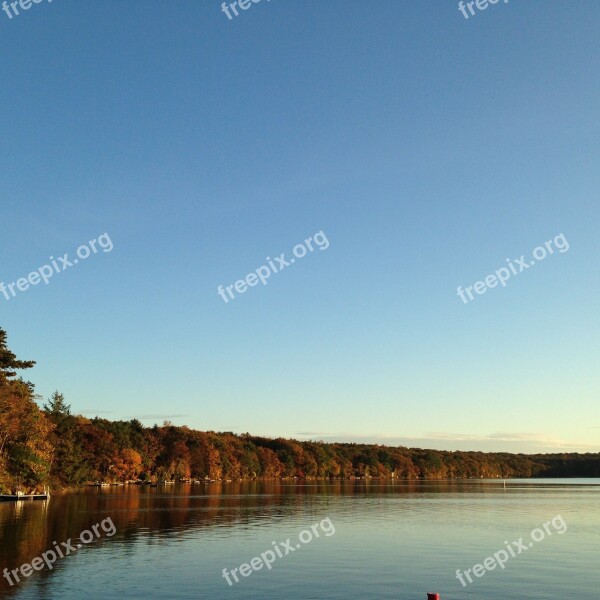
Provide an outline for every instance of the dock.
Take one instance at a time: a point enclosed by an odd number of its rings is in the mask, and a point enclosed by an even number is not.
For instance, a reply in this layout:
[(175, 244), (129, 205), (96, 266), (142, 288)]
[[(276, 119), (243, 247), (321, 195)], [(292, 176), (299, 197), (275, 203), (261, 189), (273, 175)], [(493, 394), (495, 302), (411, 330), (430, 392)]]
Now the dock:
[(16, 494), (0, 494), (0, 502), (5, 501), (14, 501), (37, 500), (46, 500), (50, 497), (50, 493), (34, 494), (26, 494), (18, 493)]

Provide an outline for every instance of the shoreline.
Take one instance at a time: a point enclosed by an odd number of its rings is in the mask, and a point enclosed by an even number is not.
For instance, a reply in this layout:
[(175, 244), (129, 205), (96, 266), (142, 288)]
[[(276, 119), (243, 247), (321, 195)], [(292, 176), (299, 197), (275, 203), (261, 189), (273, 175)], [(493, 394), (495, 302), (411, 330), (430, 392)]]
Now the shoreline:
[[(77, 486), (61, 487), (50, 486), (51, 495), (65, 495), (95, 488), (102, 490), (118, 488), (164, 488), (168, 489), (173, 486), (221, 485), (226, 484), (271, 483), (295, 483), (300, 485), (307, 483), (340, 483), (361, 482), (366, 483), (375, 482), (419, 484), (429, 482), (444, 483), (473, 483), (478, 482), (490, 484), (495, 483), (499, 485), (532, 482), (546, 482), (583, 479), (596, 480), (600, 483), (600, 477), (583, 477), (576, 475), (557, 477), (512, 477), (503, 478), (499, 477), (445, 478), (413, 478), (379, 477), (320, 478), (274, 477), (264, 477), (214, 480), (207, 481), (201, 480), (188, 481), (184, 480), (173, 481), (165, 483), (155, 483), (135, 481), (112, 483), (88, 483)], [(580, 483), (581, 486), (594, 486), (595, 484)]]

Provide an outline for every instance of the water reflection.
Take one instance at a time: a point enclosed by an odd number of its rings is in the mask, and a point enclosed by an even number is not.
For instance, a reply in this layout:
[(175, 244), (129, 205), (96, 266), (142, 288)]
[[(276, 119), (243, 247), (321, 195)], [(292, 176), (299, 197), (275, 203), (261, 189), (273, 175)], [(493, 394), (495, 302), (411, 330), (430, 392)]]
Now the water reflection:
[[(232, 527), (269, 526), (274, 522), (307, 510), (307, 505), (326, 506), (330, 514), (346, 512), (368, 519), (373, 503), (396, 499), (407, 501), (398, 508), (408, 512), (417, 510), (414, 500), (461, 494), (518, 494), (554, 492), (566, 483), (561, 481), (508, 481), (505, 488), (502, 481), (384, 481), (369, 480), (365, 481), (264, 481), (200, 484), (183, 484), (154, 488), (139, 486), (92, 488), (42, 501), (0, 504), (0, 569), (15, 569), (52, 548), (55, 542), (75, 541), (81, 532), (108, 517), (114, 522), (117, 532), (113, 538), (102, 537), (87, 548), (118, 544), (133, 545), (133, 541), (143, 539), (146, 544), (158, 544), (164, 538), (195, 530), (210, 528), (211, 535), (220, 534), (226, 536)], [(68, 560), (58, 560), (53, 571), (45, 569), (33, 574), (39, 585), (73, 563)], [(23, 584), (11, 587), (4, 578), (0, 578), (0, 596), (8, 597), (18, 591)], [(585, 486), (598, 482), (592, 480), (566, 480), (572, 490), (572, 485)], [(344, 502), (328, 503), (332, 497), (344, 497)]]

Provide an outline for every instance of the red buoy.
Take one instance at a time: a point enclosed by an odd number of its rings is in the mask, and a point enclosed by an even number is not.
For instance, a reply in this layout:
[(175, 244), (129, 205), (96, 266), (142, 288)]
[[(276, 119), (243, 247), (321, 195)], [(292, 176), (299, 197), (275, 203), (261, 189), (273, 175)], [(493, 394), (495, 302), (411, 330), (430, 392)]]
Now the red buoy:
[(437, 593), (427, 593), (428, 599), (429, 600), (440, 600), (440, 595)]

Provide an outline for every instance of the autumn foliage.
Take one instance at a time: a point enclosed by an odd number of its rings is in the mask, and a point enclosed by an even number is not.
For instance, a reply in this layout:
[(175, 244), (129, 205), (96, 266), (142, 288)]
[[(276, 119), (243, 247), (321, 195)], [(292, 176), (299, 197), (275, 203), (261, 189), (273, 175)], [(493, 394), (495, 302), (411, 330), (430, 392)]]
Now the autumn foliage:
[(155, 481), (162, 479), (215, 479), (290, 478), (308, 479), (325, 478), (396, 478), (411, 479), (600, 476), (600, 456), (596, 454), (529, 455), (504, 453), (452, 452), (388, 446), (275, 439), (224, 432), (203, 432), (165, 422), (162, 426), (145, 427), (139, 420), (116, 421), (72, 415), (62, 395), (56, 392), (42, 408), (37, 403), (32, 384), (16, 378), (15, 370), (33, 367), (32, 361), (19, 361), (6, 347), (6, 333), (0, 329), (0, 492), (19, 489), (26, 491), (40, 489), (45, 485), (68, 487), (93, 482)]

